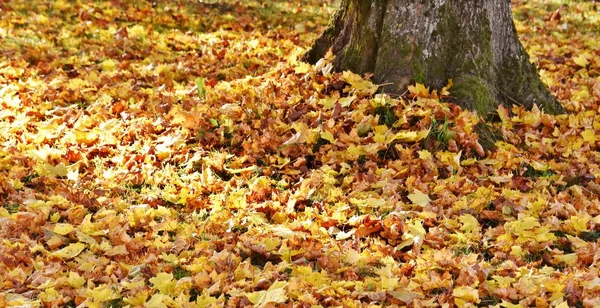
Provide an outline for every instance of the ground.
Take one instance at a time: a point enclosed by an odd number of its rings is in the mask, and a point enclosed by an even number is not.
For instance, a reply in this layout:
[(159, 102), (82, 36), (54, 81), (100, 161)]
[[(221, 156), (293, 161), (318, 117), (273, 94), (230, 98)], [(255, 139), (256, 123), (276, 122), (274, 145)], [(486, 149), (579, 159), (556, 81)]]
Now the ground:
[(445, 90), (433, 93), (423, 84), (415, 84), (402, 97), (389, 97), (361, 75), (330, 72), (330, 57), (312, 66), (298, 60), (325, 27), (334, 5), (324, 1), (111, 1), (14, 1), (1, 3), (0, 40), (0, 273), (0, 305), (119, 307), (127, 306), (166, 307), (329, 305), (354, 307), (385, 305), (526, 306), (599, 306), (600, 170), (598, 110), (600, 106), (600, 15), (593, 1), (513, 1), (515, 20), (523, 42), (539, 69), (542, 78), (569, 113), (554, 117), (535, 110), (498, 108), (493, 127), (503, 135), (492, 150), (482, 149), (474, 128), (480, 121), (475, 114), (445, 102), (452, 93), (451, 82)]

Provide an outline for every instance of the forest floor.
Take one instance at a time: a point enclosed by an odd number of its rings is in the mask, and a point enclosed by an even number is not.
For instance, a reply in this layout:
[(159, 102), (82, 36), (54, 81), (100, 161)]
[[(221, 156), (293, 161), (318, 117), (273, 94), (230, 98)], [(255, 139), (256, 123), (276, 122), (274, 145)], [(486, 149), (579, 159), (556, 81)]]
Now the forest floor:
[(324, 28), (334, 9), (332, 2), (314, 0), (270, 1), (45, 1), (17, 0), (0, 2), (0, 306), (124, 307), (303, 306), (479, 306), (600, 307), (600, 39), (600, 12), (595, 1), (513, 1), (518, 32), (544, 80), (569, 113), (557, 116), (515, 108), (498, 108), (498, 122), (491, 124), (504, 135), (493, 150), (482, 151), (473, 128), (479, 121), (475, 114), (444, 102), (453, 88), (432, 91), (417, 83), (402, 97), (386, 97), (369, 81), (349, 72), (331, 73), (328, 58), (313, 66), (297, 60)]

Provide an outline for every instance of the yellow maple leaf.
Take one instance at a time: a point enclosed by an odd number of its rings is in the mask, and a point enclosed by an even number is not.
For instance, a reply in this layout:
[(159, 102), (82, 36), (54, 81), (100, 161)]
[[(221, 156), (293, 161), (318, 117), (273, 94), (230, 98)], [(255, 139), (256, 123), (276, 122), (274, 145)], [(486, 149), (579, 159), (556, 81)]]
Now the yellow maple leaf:
[(212, 307), (217, 303), (217, 298), (211, 296), (207, 294), (203, 294), (199, 296), (198, 296), (196, 300), (196, 303), (197, 307), (201, 308)]
[[(500, 303), (500, 307), (511, 308), (524, 308), (526, 307), (520, 304), (513, 304), (510, 302), (508, 302), (504, 300)], [(562, 306), (561, 308), (563, 308)]]
[(555, 254), (554, 259), (560, 262), (564, 262), (566, 265), (570, 266), (574, 266), (578, 263), (577, 262), (578, 257), (576, 253), (569, 253), (571, 254), (560, 255), (556, 255)]
[(415, 189), (413, 193), (408, 195), (408, 198), (414, 203), (412, 204), (418, 205), (422, 207), (428, 206), (430, 204), (431, 200), (429, 196), (421, 191), (417, 189)]
[(597, 139), (596, 134), (595, 136), (595, 131), (591, 129), (585, 129), (581, 134), (582, 137), (584, 142), (588, 142), (594, 144)]
[(283, 238), (289, 238), (291, 237), (296, 233), (288, 227), (281, 225), (273, 227), (272, 226), (271, 230), (274, 234), (279, 236)]
[(344, 71), (340, 77), (340, 80), (344, 81), (348, 83), (361, 94), (368, 96), (372, 95), (377, 92), (378, 86), (373, 84), (371, 81), (364, 79), (358, 75), (349, 71)]
[(126, 297), (122, 300), (126, 303), (133, 306), (143, 306), (147, 299), (150, 290), (145, 290), (143, 291), (138, 291), (134, 294), (128, 297)]
[(395, 277), (387, 278), (389, 277), (381, 277), (381, 287), (386, 290), (390, 291), (395, 290), (398, 286), (399, 282), (399, 278)]
[(424, 85), (420, 83), (417, 83), (413, 86), (408, 86), (408, 89), (409, 93), (415, 96), (419, 97), (426, 98), (430, 96), (430, 92), (429, 87), (425, 87)]
[(523, 218), (513, 222), (506, 224), (510, 224), (510, 228), (514, 234), (518, 235), (522, 233), (527, 230), (530, 230), (536, 227), (537, 227), (541, 226), (537, 218), (530, 216)]
[(512, 247), (511, 245), (511, 250), (510, 255), (515, 257), (517, 258), (521, 258), (523, 254), (523, 251), (521, 246), (517, 245), (513, 245)]
[(323, 109), (328, 110), (334, 108), (334, 107), (338, 100), (338, 97), (334, 96), (329, 96), (322, 99), (320, 99), (318, 103), (323, 106)]
[(176, 281), (173, 280), (173, 274), (169, 273), (161, 272), (162, 273), (158, 273), (155, 277), (149, 279), (155, 289), (159, 290), (160, 293), (165, 294), (169, 294), (174, 290), (176, 285)]
[(407, 232), (402, 236), (405, 240), (398, 245), (396, 249), (401, 249), (409, 246), (413, 244), (419, 244), (424, 238), (426, 234), (426, 231), (422, 225), (422, 221), (418, 220), (415, 220), (407, 224)]
[(457, 171), (461, 169), (460, 160), (462, 155), (462, 151), (455, 153), (447, 151), (443, 151), (442, 153), (441, 151), (436, 153), (436, 156), (444, 163), (451, 167), (453, 171)]
[(461, 230), (467, 232), (471, 232), (475, 230), (479, 227), (479, 224), (477, 220), (473, 215), (469, 214), (466, 214), (459, 217), (460, 222), (464, 225), (461, 228)]
[(287, 287), (288, 283), (285, 282), (275, 281), (268, 290), (264, 291), (260, 291), (248, 293), (246, 295), (250, 301), (255, 305), (260, 306), (264, 306), (270, 303), (283, 303), (287, 301), (288, 297), (287, 297), (285, 288)]
[(65, 177), (67, 176), (69, 171), (66, 166), (62, 163), (56, 164), (58, 165), (52, 165), (48, 163), (44, 163), (44, 164), (36, 167), (36, 170), (39, 175), (48, 176)]
[(352, 95), (354, 96), (343, 97), (345, 98), (340, 98), (338, 102), (339, 102), (342, 107), (347, 107), (351, 105), (354, 101), (356, 98), (356, 96)]
[(320, 135), (321, 138), (328, 141), (333, 144), (334, 142), (335, 144), (335, 139), (332, 133), (328, 131), (323, 131), (325, 132), (321, 132)]
[(530, 112), (526, 112), (522, 118), (521, 120), (523, 124), (534, 127), (538, 127), (541, 122), (541, 112), (538, 107), (534, 104)]
[(295, 68), (294, 69), (295, 73), (298, 74), (305, 74), (310, 72), (313, 71), (313, 66), (307, 63), (303, 62), (298, 62), (300, 63), (297, 63)]
[(168, 307), (164, 302), (165, 298), (167, 298), (167, 296), (163, 294), (154, 294), (144, 305), (145, 308), (168, 308)]
[(432, 157), (432, 153), (427, 150), (422, 150), (417, 152), (419, 156), (420, 159), (425, 160), (430, 160)]
[(94, 223), (91, 222), (92, 216), (92, 214), (87, 214), (84, 218), (84, 219), (80, 225), (81, 231), (86, 234), (91, 236), (95, 236), (104, 235), (108, 233), (108, 230), (102, 230), (98, 229), (98, 225)]
[(38, 296), (39, 299), (45, 302), (51, 302), (59, 298), (60, 297), (60, 293), (53, 287), (50, 287), (41, 292)]
[(73, 243), (75, 244), (71, 244), (66, 247), (52, 253), (51, 252), (51, 256), (57, 257), (63, 259), (70, 259), (75, 257), (81, 253), (86, 247), (86, 245), (82, 243)]
[[(457, 306), (462, 307), (468, 302), (471, 303), (478, 303), (480, 302), (479, 295), (478, 291), (472, 287), (466, 286), (459, 286), (454, 289), (452, 294), (455, 298), (455, 299)], [(464, 305), (462, 305), (458, 303), (462, 303)]]
[(589, 62), (586, 54), (581, 54), (576, 57), (573, 58), (573, 60), (578, 66), (585, 67), (589, 64)]
[(111, 71), (115, 69), (116, 67), (116, 63), (114, 60), (110, 59), (107, 59), (102, 62), (101, 62), (100, 66), (103, 71)]
[(78, 289), (82, 287), (85, 283), (86, 282), (85, 278), (79, 275), (78, 273), (74, 272), (70, 272), (68, 277), (67, 280), (67, 284), (76, 289)]
[(301, 130), (303, 131), (299, 131), (290, 138), (283, 143), (282, 146), (288, 146), (301, 144), (305, 143), (308, 138), (308, 131), (306, 130)]
[(127, 30), (130, 38), (142, 39), (146, 37), (147, 36), (147, 32), (146, 28), (142, 25), (141, 25), (138, 24), (131, 27), (128, 27)]
[(271, 251), (275, 249), (281, 244), (281, 240), (276, 238), (265, 238), (262, 243), (266, 249), (264, 250), (268, 252)]
[(579, 214), (571, 216), (568, 222), (568, 224), (572, 229), (578, 233), (583, 232), (587, 232), (588, 230), (588, 222), (590, 222), (591, 218), (591, 216), (587, 213), (579, 213)]
[(93, 301), (99, 302), (103, 302), (108, 301), (119, 298), (120, 296), (116, 289), (108, 285), (104, 284), (92, 289), (90, 289), (86, 290), (86, 295), (87, 295), (95, 300)]
[(388, 144), (394, 141), (403, 142), (403, 143), (410, 142), (415, 142), (419, 141), (423, 139), (428, 135), (429, 131), (427, 130), (423, 130), (418, 132), (412, 131), (402, 131), (395, 134), (388, 138), (387, 137), (386, 143)]
[(73, 225), (66, 223), (58, 223), (60, 224), (56, 224), (53, 229), (53, 232), (60, 235), (66, 235), (73, 231), (75, 229)]

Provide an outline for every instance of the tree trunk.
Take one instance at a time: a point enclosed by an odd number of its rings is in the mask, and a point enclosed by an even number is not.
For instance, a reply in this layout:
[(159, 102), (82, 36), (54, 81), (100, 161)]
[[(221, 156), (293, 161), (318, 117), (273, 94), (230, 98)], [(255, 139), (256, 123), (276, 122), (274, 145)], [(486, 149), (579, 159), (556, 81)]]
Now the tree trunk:
[(316, 42), (305, 56), (305, 60), (312, 63), (317, 62), (331, 47), (336, 57), (334, 64), (337, 71), (350, 70), (359, 74), (373, 73), (375, 82), (382, 84), (393, 83), (383, 89), (389, 93), (403, 93), (407, 86), (416, 82), (439, 88), (445, 86), (449, 78), (453, 79), (454, 86), (450, 91), (455, 102), (467, 108), (477, 111), (481, 117), (490, 118), (499, 104), (509, 105), (518, 104), (530, 108), (535, 104), (548, 113), (563, 113), (563, 109), (539, 78), (535, 66), (529, 62), (529, 58), (518, 38), (512, 18), (509, 0), (342, 0), (330, 26)]

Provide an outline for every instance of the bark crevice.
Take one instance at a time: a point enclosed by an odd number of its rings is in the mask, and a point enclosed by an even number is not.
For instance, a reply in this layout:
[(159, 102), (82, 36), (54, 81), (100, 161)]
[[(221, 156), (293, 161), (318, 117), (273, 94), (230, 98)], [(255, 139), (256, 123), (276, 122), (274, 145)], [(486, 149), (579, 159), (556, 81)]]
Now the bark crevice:
[(373, 60), (373, 68), (377, 67), (377, 61), (379, 58), (379, 48), (381, 41), (382, 34), (383, 28), (383, 24), (388, 5), (388, 0), (383, 0), (382, 9), (379, 15), (379, 17), (377, 23), (378, 26), (376, 31), (377, 35), (376, 43), (375, 48), (375, 56)]

